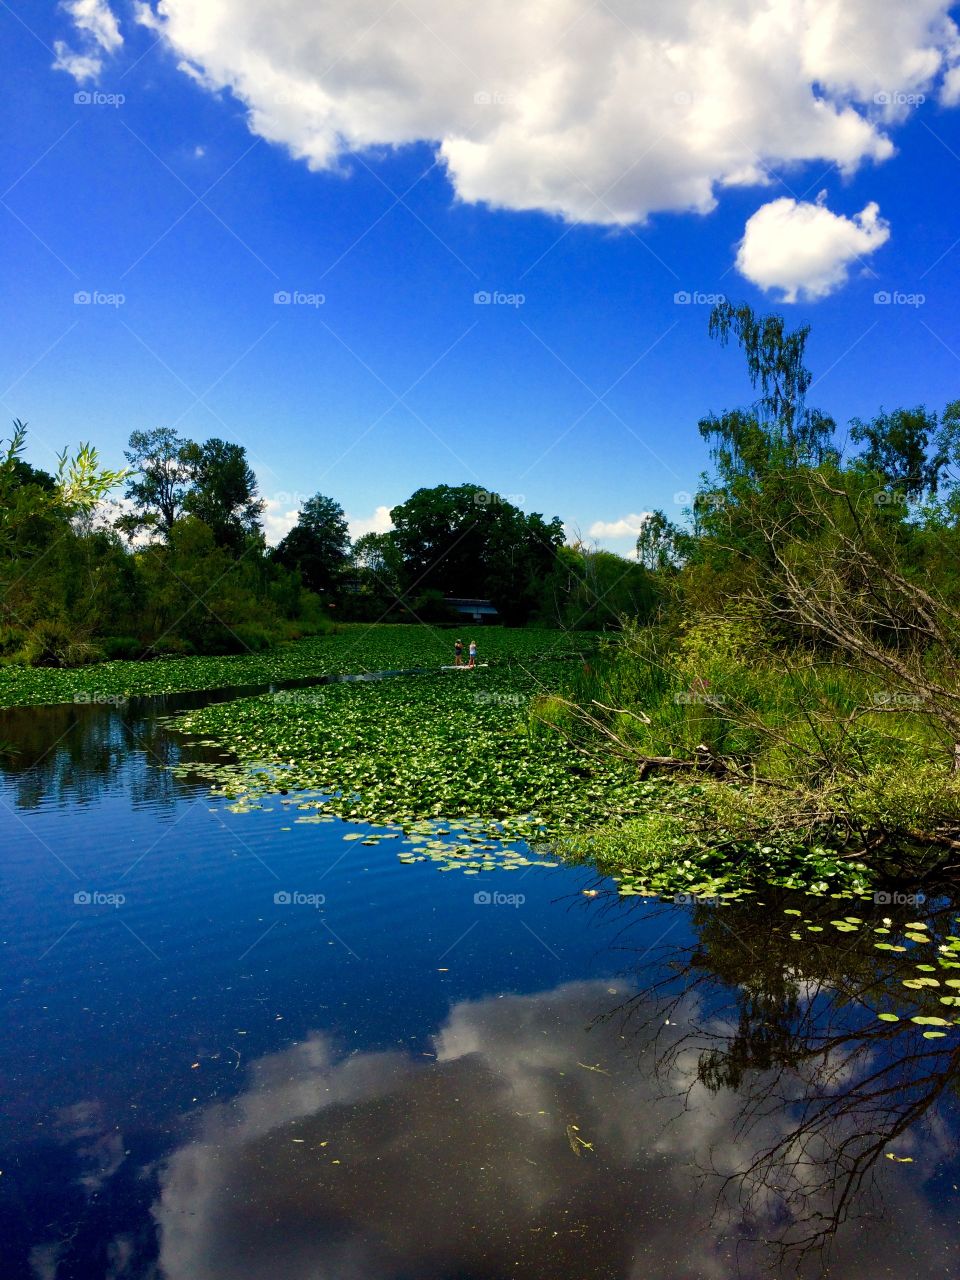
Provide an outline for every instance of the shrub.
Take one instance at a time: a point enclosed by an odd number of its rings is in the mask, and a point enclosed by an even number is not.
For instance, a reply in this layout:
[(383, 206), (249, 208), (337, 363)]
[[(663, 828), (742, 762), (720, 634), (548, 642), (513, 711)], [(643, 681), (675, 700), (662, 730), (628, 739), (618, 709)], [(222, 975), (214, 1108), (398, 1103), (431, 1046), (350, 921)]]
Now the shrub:
[(20, 652), (23, 661), (32, 666), (73, 667), (84, 665), (102, 660), (104, 654), (84, 636), (75, 632), (68, 624), (56, 619), (47, 619), (34, 624), (28, 634), (24, 645)]
[(106, 637), (99, 642), (105, 656), (108, 660), (132, 660), (140, 658), (143, 654), (146, 646), (140, 641), (133, 637), (127, 636)]

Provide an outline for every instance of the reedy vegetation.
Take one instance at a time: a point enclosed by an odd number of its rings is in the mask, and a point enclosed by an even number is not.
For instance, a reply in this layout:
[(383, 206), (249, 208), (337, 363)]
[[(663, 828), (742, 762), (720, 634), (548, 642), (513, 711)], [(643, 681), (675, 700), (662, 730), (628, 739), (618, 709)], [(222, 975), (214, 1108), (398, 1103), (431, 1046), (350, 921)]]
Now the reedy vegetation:
[(960, 560), (960, 402), (949, 405), (940, 419), (920, 407), (854, 423), (853, 439), (868, 448), (846, 459), (834, 445), (835, 423), (804, 403), (811, 376), (803, 363), (807, 329), (787, 334), (780, 319), (723, 304), (712, 317), (712, 332), (723, 341), (734, 335), (744, 349), (757, 399), (751, 406), (700, 422), (716, 467), (694, 499), (690, 529), (679, 530), (659, 512), (638, 541), (639, 557), (652, 569), (664, 604), (656, 626), (628, 625), (591, 670), (559, 698), (541, 700), (532, 711), (583, 749), (602, 750), (633, 761), (644, 771), (657, 768), (701, 775), (699, 802), (682, 820), (657, 814), (577, 844), (578, 849), (616, 847), (619, 858), (639, 864), (653, 855), (683, 857), (708, 845), (753, 852), (764, 846), (825, 846), (877, 863), (915, 870), (960, 861), (960, 592), (956, 567)]

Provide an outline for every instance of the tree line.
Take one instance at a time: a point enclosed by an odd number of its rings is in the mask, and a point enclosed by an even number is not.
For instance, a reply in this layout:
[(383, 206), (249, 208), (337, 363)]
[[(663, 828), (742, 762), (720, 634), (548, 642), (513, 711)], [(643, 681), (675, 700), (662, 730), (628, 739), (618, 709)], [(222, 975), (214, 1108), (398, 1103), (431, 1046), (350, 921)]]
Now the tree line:
[[(562, 520), (527, 512), (476, 484), (422, 488), (391, 511), (392, 529), (351, 539), (344, 510), (336, 500), (319, 492), (301, 504), (295, 525), (275, 547), (267, 546), (262, 519), (265, 505), (243, 446), (217, 438), (196, 442), (167, 427), (132, 432), (122, 471), (106, 468), (90, 444), (61, 458), (55, 475), (25, 461), (26, 425), (18, 421), (0, 456), (0, 661), (69, 666), (114, 657), (130, 658), (251, 651), (325, 631), (342, 621), (456, 623), (448, 597), (490, 598), (505, 624), (576, 628), (615, 627), (624, 615), (647, 617), (656, 605), (653, 578), (642, 566), (594, 548), (565, 545)], [(122, 486), (123, 502), (104, 502)]]

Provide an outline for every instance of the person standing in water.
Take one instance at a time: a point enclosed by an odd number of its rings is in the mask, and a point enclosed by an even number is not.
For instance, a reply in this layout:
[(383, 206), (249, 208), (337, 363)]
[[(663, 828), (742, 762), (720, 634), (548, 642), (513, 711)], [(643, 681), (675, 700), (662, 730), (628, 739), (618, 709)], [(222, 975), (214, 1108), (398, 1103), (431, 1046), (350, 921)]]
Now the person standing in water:
[(476, 641), (471, 640), (469, 644), (469, 661), (467, 665), (471, 668), (476, 667), (477, 649)]
[(455, 662), (455, 666), (461, 666), (463, 663), (463, 650), (464, 648), (462, 640), (456, 639), (454, 650)]

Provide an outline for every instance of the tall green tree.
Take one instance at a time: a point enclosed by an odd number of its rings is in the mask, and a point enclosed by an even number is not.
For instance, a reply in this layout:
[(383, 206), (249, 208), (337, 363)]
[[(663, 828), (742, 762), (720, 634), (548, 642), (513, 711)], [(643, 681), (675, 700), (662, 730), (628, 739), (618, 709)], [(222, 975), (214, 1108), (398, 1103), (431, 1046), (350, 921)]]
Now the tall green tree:
[(710, 335), (725, 345), (733, 338), (745, 353), (751, 385), (760, 393), (751, 407), (708, 416), (699, 422), (700, 434), (711, 444), (711, 453), (722, 477), (757, 476), (772, 465), (815, 464), (827, 455), (835, 423), (831, 417), (806, 405), (806, 395), (813, 377), (804, 362), (810, 329), (806, 324), (789, 332), (781, 315), (757, 316), (748, 305), (723, 302), (713, 309), (710, 319)]
[(258, 497), (256, 477), (247, 460), (244, 446), (212, 437), (201, 445), (189, 444), (183, 452), (190, 469), (190, 486), (182, 499), (185, 512), (199, 519), (211, 530), (218, 545), (239, 554), (249, 538), (261, 535), (260, 517), (265, 503)]
[(507, 622), (525, 621), (537, 606), (543, 582), (554, 566), (557, 549), (563, 544), (563, 526), (558, 516), (547, 522), (540, 513), (526, 513), (500, 496), (472, 483), (458, 486), (441, 485), (417, 490), (408, 500), (390, 511), (394, 529), (390, 536), (402, 563), (401, 580), (406, 591), (416, 595), (429, 590), (440, 591), (445, 596), (491, 598)]
[(911, 409), (900, 408), (888, 413), (882, 409), (868, 423), (856, 417), (851, 424), (851, 440), (866, 446), (856, 460), (865, 470), (878, 474), (886, 483), (910, 500), (917, 500), (926, 493), (936, 494), (942, 473), (949, 459), (948, 452), (938, 437), (938, 416), (921, 405)]
[(350, 540), (348, 526), (343, 508), (333, 499), (319, 493), (306, 501), (299, 511), (297, 523), (277, 546), (273, 557), (285, 567), (299, 572), (305, 587), (319, 594), (331, 594), (338, 589), (342, 572), (348, 561), (350, 553)]
[(117, 520), (117, 528), (130, 537), (145, 531), (156, 531), (168, 538), (174, 522), (183, 511), (185, 499), (194, 472), (189, 450), (197, 447), (171, 428), (160, 427), (148, 431), (136, 430), (131, 434), (125, 456), (132, 472), (126, 484), (125, 496), (134, 509)]

